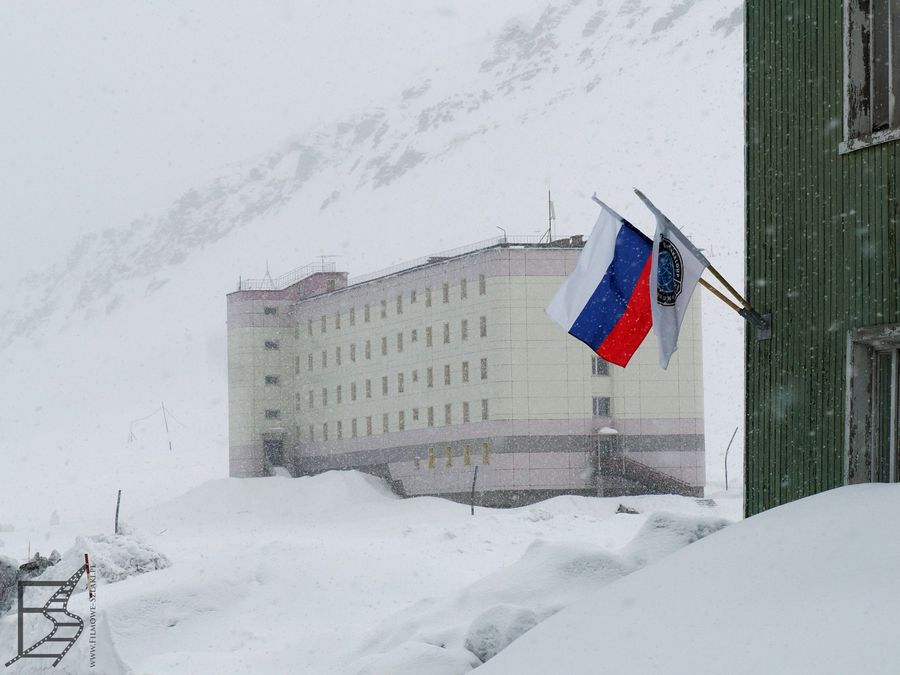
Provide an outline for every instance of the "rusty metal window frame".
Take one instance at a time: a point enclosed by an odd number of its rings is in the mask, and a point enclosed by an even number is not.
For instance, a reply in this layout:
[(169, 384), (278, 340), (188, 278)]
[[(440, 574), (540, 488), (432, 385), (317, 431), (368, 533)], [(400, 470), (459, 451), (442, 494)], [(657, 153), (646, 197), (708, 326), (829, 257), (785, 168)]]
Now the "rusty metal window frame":
[(842, 154), (886, 142), (900, 140), (900, 0), (844, 0), (844, 139), (839, 148)]

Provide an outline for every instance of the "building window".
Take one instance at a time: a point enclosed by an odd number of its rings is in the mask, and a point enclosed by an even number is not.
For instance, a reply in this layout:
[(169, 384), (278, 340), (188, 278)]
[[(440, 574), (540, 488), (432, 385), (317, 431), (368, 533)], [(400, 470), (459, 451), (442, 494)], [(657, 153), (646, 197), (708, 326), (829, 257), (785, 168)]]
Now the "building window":
[(870, 482), (897, 482), (900, 478), (900, 324), (860, 329), (851, 334), (851, 344), (848, 353), (848, 368), (847, 423), (848, 435), (845, 453), (845, 483), (852, 484)]
[(308, 354), (308, 370), (312, 372), (314, 365), (314, 361), (312, 353)]
[(365, 359), (367, 360), (371, 359), (371, 342), (370, 340), (366, 340), (365, 345)]
[(308, 335), (311, 336), (313, 335), (313, 323), (312, 319), (308, 319)]
[(447, 446), (445, 450), (445, 467), (452, 467), (452, 447)]
[(264, 307), (264, 314), (267, 315), (271, 315), (273, 316), (277, 314), (277, 309), (276, 307), (266, 306), (268, 307)]
[(482, 442), (482, 464), (486, 465), (490, 463), (489, 444), (486, 442)]
[(411, 378), (413, 383), (417, 383), (418, 381), (418, 370), (414, 369), (411, 374)]
[(308, 433), (310, 442), (315, 441), (315, 434), (314, 427), (311, 423), (308, 428)]
[(482, 421), (487, 421), (489, 416), (488, 399), (482, 399), (481, 403), (482, 413)]
[(426, 386), (429, 388), (433, 387), (433, 368), (429, 366), (426, 370)]
[[(302, 406), (301, 405), (301, 396), (300, 392), (296, 392), (295, 395), (295, 412), (300, 412)], [(299, 431), (297, 431), (296, 434), (299, 438)]]
[(322, 405), (323, 407), (327, 407), (328, 403), (328, 391), (326, 387), (322, 387)]
[(462, 407), (463, 423), (470, 423), (470, 406), (469, 402), (463, 402)]
[(434, 427), (434, 409), (432, 405), (427, 408), (427, 427)]
[(341, 365), (342, 361), (342, 351), (340, 346), (335, 347), (335, 362), (337, 366)]
[(324, 422), (322, 426), (322, 435), (323, 441), (327, 441), (328, 439), (328, 423)]
[(321, 318), (321, 333), (325, 333), (327, 330), (327, 318), (324, 314)]
[(488, 365), (487, 358), (481, 358), (480, 363), (480, 375), (482, 381), (488, 379)]
[(298, 323), (294, 328), (294, 338), (295, 340), (299, 340), (300, 336), (300, 327)]
[(369, 324), (370, 320), (370, 308), (369, 304), (365, 304), (364, 307), (364, 322)]
[(900, 47), (897, 43), (897, 37), (900, 33), (900, 0), (846, 0), (845, 41), (846, 62), (845, 67), (845, 150), (851, 150), (883, 141), (900, 139)]
[(313, 390), (309, 390), (308, 395), (308, 407), (311, 409), (315, 408), (314, 407), (314, 394)]
[(403, 313), (403, 298), (402, 294), (397, 296), (396, 301), (396, 310), (398, 315)]
[(405, 431), (405, 412), (401, 410), (398, 413), (398, 431)]
[(336, 435), (337, 439), (342, 439), (343, 437), (342, 422), (340, 420), (336, 422)]
[(351, 397), (351, 401), (356, 401), (357, 399), (357, 386), (356, 382), (352, 382), (350, 391)]
[(479, 277), (479, 295), (486, 295), (486, 280), (485, 275), (481, 274)]
[(352, 418), (351, 421), (351, 437), (355, 439), (358, 435), (358, 429), (357, 418)]
[(338, 311), (335, 315), (335, 329), (340, 329), (341, 327), (341, 315)]
[(480, 331), (480, 337), (485, 338), (487, 335), (487, 323), (486, 316), (481, 316), (479, 321), (480, 325), (479, 329)]
[(449, 284), (445, 282), (442, 286), (442, 303), (446, 304), (449, 303)]
[(600, 417), (610, 417), (610, 397), (593, 397), (592, 401), (593, 415)]
[(463, 464), (467, 466), (471, 464), (471, 445), (465, 444), (463, 450)]
[(431, 326), (427, 326), (425, 330), (426, 330), (426, 347), (433, 347), (433, 331)]
[(592, 366), (592, 376), (609, 376), (609, 363), (600, 357), (598, 356), (593, 356), (591, 360)]
[(411, 304), (415, 304), (417, 300), (417, 294), (416, 290), (411, 290), (410, 295), (410, 302)]
[(449, 344), (450, 340), (450, 327), (449, 323), (443, 323), (443, 344)]
[(404, 393), (404, 373), (401, 372), (397, 374), (397, 389), (398, 393)]
[(411, 330), (410, 339), (411, 343), (414, 343), (418, 341), (418, 334), (417, 329), (413, 329)]
[(266, 409), (264, 414), (266, 419), (280, 419), (280, 411), (276, 409)]
[(350, 348), (350, 358), (351, 362), (355, 362), (356, 360), (356, 347), (355, 343), (351, 343)]
[(469, 361), (463, 361), (461, 369), (461, 380), (464, 384), (469, 382)]
[(321, 355), (321, 365), (322, 369), (327, 367), (328, 359), (327, 352), (326, 350), (322, 350)]
[(451, 368), (449, 364), (444, 365), (444, 385), (451, 385)]
[(389, 416), (387, 412), (382, 415), (382, 433), (389, 433)]
[(366, 397), (367, 399), (371, 399), (372, 394), (371, 381), (370, 379), (366, 379), (365, 382), (365, 387)]
[(412, 419), (415, 423), (419, 421), (419, 408), (413, 408), (412, 411)]
[(396, 341), (397, 352), (402, 352), (403, 350), (403, 334), (402, 332), (397, 334)]
[(461, 332), (460, 336), (461, 340), (467, 340), (468, 336), (468, 323), (467, 319), (462, 319), (460, 324)]
[(461, 299), (467, 299), (467, 279), (463, 278), (460, 282), (460, 295)]
[(355, 308), (350, 308), (349, 313), (349, 322), (351, 326), (355, 326)]
[(381, 353), (386, 356), (388, 348), (387, 347), (387, 337), (385, 336), (381, 338)]
[(383, 375), (382, 380), (382, 394), (386, 396), (388, 393), (388, 377)]
[(435, 468), (435, 455), (434, 448), (430, 447), (428, 450), (428, 457), (427, 464), (428, 468)]
[(275, 350), (279, 349), (279, 341), (275, 340), (266, 340), (264, 343), (264, 348), (267, 350)]
[(426, 307), (431, 307), (432, 305), (432, 297), (431, 288), (426, 288), (425, 291), (425, 303)]
[(275, 375), (265, 375), (265, 385), (279, 385), (280, 381), (279, 376)]
[(295, 357), (295, 374), (299, 374), (300, 370), (300, 356), (298, 355), (296, 356)]
[(336, 403), (341, 405), (342, 401), (342, 385), (336, 385)]
[(386, 308), (387, 304), (386, 305), (386, 300), (381, 300), (380, 303), (380, 317), (384, 320), (387, 316), (387, 312)]
[(330, 279), (326, 281), (326, 290), (329, 292), (334, 291), (336, 288), (336, 282), (334, 279)]
[(372, 417), (367, 415), (366, 420), (366, 435), (367, 435), (371, 436), (373, 432), (372, 429)]

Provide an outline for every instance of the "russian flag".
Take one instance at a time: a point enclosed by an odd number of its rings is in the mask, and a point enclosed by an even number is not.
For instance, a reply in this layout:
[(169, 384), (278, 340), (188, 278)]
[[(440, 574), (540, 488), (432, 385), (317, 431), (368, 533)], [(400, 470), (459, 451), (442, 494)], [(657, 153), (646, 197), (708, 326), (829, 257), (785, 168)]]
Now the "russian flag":
[(574, 337), (588, 345), (594, 352), (607, 361), (625, 367), (652, 327), (649, 285), (651, 263), (652, 241), (611, 209), (601, 203), (602, 211), (573, 271), (559, 289), (545, 310), (548, 316)]

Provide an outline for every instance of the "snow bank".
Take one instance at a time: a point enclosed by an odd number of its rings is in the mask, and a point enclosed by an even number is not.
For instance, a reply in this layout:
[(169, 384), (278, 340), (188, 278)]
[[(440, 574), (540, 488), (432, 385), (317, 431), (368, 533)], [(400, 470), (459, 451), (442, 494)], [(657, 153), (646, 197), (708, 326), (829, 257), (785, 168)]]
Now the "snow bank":
[(756, 675), (760, 673), (873, 674), (898, 672), (896, 655), (887, 647), (896, 639), (900, 577), (896, 572), (900, 553), (900, 526), (893, 515), (900, 510), (900, 486), (877, 484), (841, 488), (780, 507), (735, 525), (590, 595), (531, 630), (478, 671), (491, 674), (595, 673), (599, 671), (640, 675), (646, 673)]
[[(479, 663), (488, 660), (533, 626), (579, 600), (588, 592), (617, 580), (652, 562), (726, 526), (730, 522), (720, 518), (661, 513), (649, 515), (635, 538), (621, 552), (613, 553), (595, 544), (555, 543), (539, 540), (532, 543), (518, 561), (479, 580), (450, 597), (424, 600), (398, 614), (372, 637), (364, 650), (391, 654), (390, 666), (396, 668), (403, 653), (418, 659), (418, 651), (397, 651), (403, 644), (422, 643), (449, 649), (466, 649), (479, 656)], [(380, 669), (368, 658), (357, 664), (359, 673), (432, 672), (416, 670), (412, 661), (399, 670)], [(553, 517), (550, 510), (531, 508), (523, 515), (528, 520)], [(634, 518), (629, 515), (620, 515), (615, 518)]]

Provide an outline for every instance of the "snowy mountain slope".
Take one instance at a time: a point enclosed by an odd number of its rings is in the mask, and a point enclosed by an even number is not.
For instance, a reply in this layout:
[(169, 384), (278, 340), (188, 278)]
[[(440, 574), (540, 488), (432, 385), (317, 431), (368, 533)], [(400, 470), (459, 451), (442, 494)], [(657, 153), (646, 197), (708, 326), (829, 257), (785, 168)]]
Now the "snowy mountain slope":
[[(511, 233), (534, 233), (544, 228), (546, 189), (553, 189), (560, 233), (588, 232), (596, 213), (588, 196), (596, 190), (649, 233), (653, 221), (631, 194), (631, 185), (640, 186), (702, 246), (723, 272), (740, 285), (742, 275), (741, 3), (701, 0), (661, 3), (632, 0), (589, 1), (492, 7), (482, 33), (448, 55), (436, 35), (432, 54), (423, 54), (417, 78), (386, 84), (380, 102), (334, 121), (291, 131), (283, 143), (186, 191), (167, 208), (81, 238), (62, 261), (24, 276), (0, 309), (0, 367), (7, 385), (0, 452), (17, 458), (0, 488), (40, 484), (50, 468), (66, 475), (53, 485), (61, 505), (78, 499), (79, 509), (100, 509), (93, 501), (90, 476), (111, 473), (139, 504), (225, 471), (224, 295), (241, 276), (260, 276), (268, 263), (274, 275), (324, 254), (338, 254), (337, 264), (352, 275), (494, 235), (498, 225)], [(708, 439), (712, 476), (721, 476), (719, 456), (731, 432), (740, 422), (742, 324), (707, 298), (704, 306), (706, 350)], [(157, 408), (164, 399), (192, 436), (169, 451), (163, 428), (150, 431), (152, 449), (126, 444), (129, 422)], [(29, 517), (33, 504), (25, 500), (5, 507), (18, 518)]]

